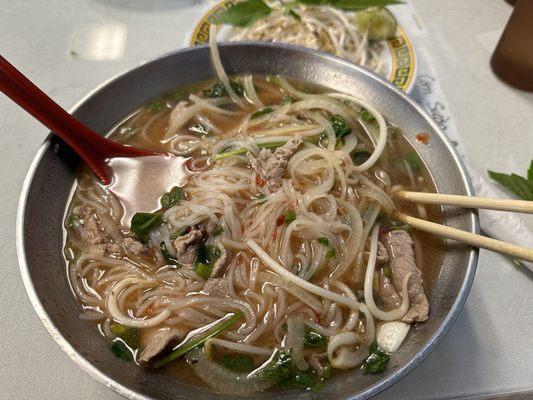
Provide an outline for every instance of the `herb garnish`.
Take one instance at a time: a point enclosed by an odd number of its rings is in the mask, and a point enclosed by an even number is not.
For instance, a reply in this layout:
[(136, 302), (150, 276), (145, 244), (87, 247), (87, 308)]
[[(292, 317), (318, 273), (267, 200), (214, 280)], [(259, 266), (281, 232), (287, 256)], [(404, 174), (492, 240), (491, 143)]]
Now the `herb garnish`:
[(420, 159), (416, 153), (412, 152), (407, 154), (406, 154), (404, 158), (407, 163), (412, 169), (419, 172), (422, 166), (422, 163)]
[[(222, 82), (220, 82), (215, 84), (215, 85), (208, 89), (203, 90), (204, 95), (209, 98), (217, 98), (229, 96), (224, 85)], [(244, 89), (242, 85), (234, 81), (230, 81), (230, 85), (234, 92), (241, 98), (244, 94)]]
[(255, 365), (253, 357), (249, 355), (238, 353), (228, 353), (223, 355), (220, 362), (223, 366), (235, 372), (239, 373), (243, 373), (250, 372), (255, 369)]
[(362, 368), (365, 374), (375, 374), (380, 373), (384, 371), (390, 359), (390, 355), (386, 353), (374, 342), (370, 347), (368, 356), (362, 364)]
[(162, 216), (160, 212), (156, 212), (150, 213), (139, 212), (134, 214), (131, 221), (131, 230), (142, 242), (146, 244), (149, 240), (149, 232), (156, 227), (162, 223)]
[(360, 116), (363, 121), (368, 122), (375, 120), (375, 119), (374, 115), (367, 110), (368, 109), (363, 108), (360, 113)]
[[(262, 0), (244, 0), (227, 9), (219, 18), (218, 22), (222, 24), (227, 24), (239, 27), (244, 27), (250, 24), (269, 15), (274, 9), (270, 7)], [(396, 0), (294, 0), (283, 4), (283, 11), (297, 19), (301, 17), (293, 10), (297, 5), (325, 6), (330, 6), (338, 9), (356, 11), (365, 9), (371, 7), (383, 7), (395, 4), (400, 4), (403, 2)]]
[(183, 192), (181, 188), (179, 187), (173, 187), (170, 192), (164, 194), (161, 198), (160, 202), (162, 207), (165, 208), (169, 208), (179, 203), (179, 202), (183, 197)]
[(494, 180), (514, 194), (521, 199), (526, 200), (533, 201), (533, 159), (530, 164), (529, 168), (527, 172), (527, 179), (523, 177), (513, 173), (509, 175), (492, 171), (488, 171), (489, 176)]
[(320, 244), (325, 246), (329, 246), (329, 239), (326, 237), (320, 237), (318, 238), (317, 239), (318, 243), (320, 243)]
[(312, 330), (308, 328), (307, 327), (304, 337), (304, 346), (309, 347), (322, 348), (327, 346), (327, 342), (328, 342), (327, 338), (323, 335)]
[(253, 119), (255, 119), (265, 115), (273, 112), (274, 111), (272, 107), (266, 107), (264, 108), (259, 110), (253, 113), (250, 118)]
[(333, 115), (330, 120), (331, 125), (334, 131), (337, 138), (341, 138), (348, 134), (349, 134), (353, 131), (352, 130), (344, 118), (339, 115)]

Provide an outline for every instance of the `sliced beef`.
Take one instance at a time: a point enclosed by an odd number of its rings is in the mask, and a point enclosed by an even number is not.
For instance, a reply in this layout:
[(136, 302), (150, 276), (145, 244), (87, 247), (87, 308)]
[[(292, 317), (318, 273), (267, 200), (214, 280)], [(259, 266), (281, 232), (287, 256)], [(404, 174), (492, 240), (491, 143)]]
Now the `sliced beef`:
[(174, 240), (174, 246), (176, 250), (176, 259), (180, 264), (185, 265), (192, 265), (196, 258), (197, 252), (203, 238), (203, 234), (201, 229), (196, 228), (192, 228), (187, 234), (180, 236)]
[(381, 265), (385, 264), (389, 262), (389, 255), (386, 248), (382, 242), (378, 241), (377, 257), (376, 261), (377, 265)]
[(389, 254), (392, 273), (392, 282), (397, 292), (401, 292), (402, 284), (405, 276), (409, 273), (412, 273), (408, 283), (408, 292), (410, 303), (410, 308), (402, 320), (408, 323), (427, 320), (429, 311), (429, 304), (424, 291), (421, 271), (416, 266), (413, 248), (413, 242), (411, 236), (405, 230), (395, 230), (384, 235), (383, 240)]
[(265, 182), (265, 186), (272, 192), (274, 192), (282, 186), (282, 177), (284, 176), (287, 164), (289, 160), (296, 151), (302, 142), (301, 137), (297, 136), (288, 141), (282, 146), (278, 148), (273, 152), (265, 148), (261, 149), (257, 157), (248, 151), (247, 155), (251, 166), (259, 175), (261, 179)]
[(220, 243), (218, 243), (216, 248), (220, 249), (220, 256), (215, 262), (213, 266), (213, 270), (210, 278), (214, 278), (222, 276), (225, 272), (228, 261), (228, 253), (225, 247)]
[(228, 296), (229, 294), (228, 281), (224, 278), (209, 278), (203, 287), (203, 291), (209, 295), (216, 297), (221, 297)]
[(82, 241), (87, 244), (87, 251), (94, 255), (101, 255), (108, 254), (117, 257), (123, 255), (123, 250), (121, 245), (107, 238), (103, 225), (95, 209), (87, 205), (82, 205), (74, 207), (72, 213), (80, 221), (76, 229)]
[(127, 252), (131, 253), (138, 256), (145, 254), (148, 252), (148, 248), (140, 242), (132, 238), (128, 238), (130, 237), (124, 239), (124, 246)]
[(401, 298), (396, 289), (388, 277), (384, 275), (382, 271), (380, 270), (377, 275), (377, 291), (378, 297), (383, 308), (388, 311), (399, 307), (401, 303)]
[(168, 348), (172, 345), (177, 344), (184, 338), (184, 334), (181, 330), (173, 328), (164, 328), (154, 332), (147, 340), (148, 344), (144, 348), (140, 354), (138, 360), (139, 363), (148, 363), (152, 359)]

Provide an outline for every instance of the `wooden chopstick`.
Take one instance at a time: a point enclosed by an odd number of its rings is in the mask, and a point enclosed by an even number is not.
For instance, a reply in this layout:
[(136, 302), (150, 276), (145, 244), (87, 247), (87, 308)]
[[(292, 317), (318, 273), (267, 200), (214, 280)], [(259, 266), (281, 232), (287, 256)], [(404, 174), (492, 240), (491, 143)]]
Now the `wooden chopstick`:
[(533, 250), (483, 236), (475, 234), (414, 217), (398, 211), (394, 211), (393, 217), (405, 223), (416, 229), (461, 242), (474, 246), (486, 249), (511, 256), (520, 259), (533, 262)]
[(508, 199), (498, 199), (475, 197), (443, 194), (407, 191), (399, 190), (393, 193), (396, 198), (411, 201), (415, 203), (446, 205), (468, 208), (475, 208), (526, 213), (533, 213), (533, 201), (516, 200)]

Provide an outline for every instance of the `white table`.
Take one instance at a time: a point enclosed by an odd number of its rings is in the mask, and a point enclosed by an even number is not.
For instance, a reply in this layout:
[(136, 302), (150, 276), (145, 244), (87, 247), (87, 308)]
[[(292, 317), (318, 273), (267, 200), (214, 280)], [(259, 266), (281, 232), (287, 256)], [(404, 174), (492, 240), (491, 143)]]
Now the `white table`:
[[(186, 32), (180, 22), (195, 16), (195, 1), (87, 0), (0, 0), (0, 52), (67, 109), (99, 83), (146, 60), (184, 45)], [(491, 169), (523, 173), (533, 156), (533, 95), (513, 90), (497, 80), (487, 66), (494, 42), (512, 10), (501, 0), (414, 0), (419, 19), (436, 43), (429, 53), (472, 165), (480, 171)], [(533, 303), (533, 274), (518, 270), (505, 257), (481, 251), (478, 271), (470, 297), (454, 328), (428, 359), (409, 376), (381, 395), (379, 399), (429, 399), (470, 398), (533, 391)], [(116, 399), (120, 397), (86, 375), (61, 351), (44, 329), (29, 303), (19, 276), (14, 237), (17, 201), (23, 179), (29, 164), (47, 131), (5, 97), (0, 95), (0, 251), (3, 273), (0, 279), (0, 397), (8, 399)], [(98, 36), (102, 34), (117, 37), (112, 48), (104, 48)], [(75, 54), (82, 48), (101, 60), (88, 60)], [(521, 398), (532, 398), (533, 394), (524, 394)]]

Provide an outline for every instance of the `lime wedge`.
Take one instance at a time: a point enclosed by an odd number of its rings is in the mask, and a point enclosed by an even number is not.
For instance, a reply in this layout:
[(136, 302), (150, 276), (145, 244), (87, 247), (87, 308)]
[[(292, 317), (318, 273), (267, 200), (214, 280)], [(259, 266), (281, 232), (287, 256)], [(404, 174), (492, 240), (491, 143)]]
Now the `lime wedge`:
[(377, 7), (373, 7), (356, 13), (356, 23), (360, 31), (364, 32), (368, 30), (368, 36), (369, 40), (376, 41), (386, 40), (395, 36), (397, 21), (390, 11), (384, 8)]

